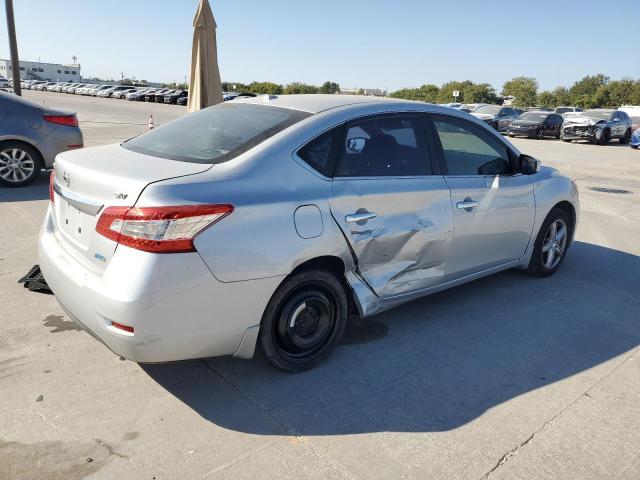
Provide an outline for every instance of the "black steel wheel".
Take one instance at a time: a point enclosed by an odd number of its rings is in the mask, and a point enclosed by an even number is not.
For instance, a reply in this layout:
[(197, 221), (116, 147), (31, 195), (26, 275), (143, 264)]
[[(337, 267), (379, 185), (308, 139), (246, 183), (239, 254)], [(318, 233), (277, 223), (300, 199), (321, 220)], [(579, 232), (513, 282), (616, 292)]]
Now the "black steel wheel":
[(281, 370), (288, 372), (297, 372), (309, 369), (328, 356), (341, 338), (345, 328), (348, 313), (347, 300), (343, 285), (333, 274), (323, 271), (303, 271), (289, 277), (279, 288), (271, 299), (263, 317), (260, 334), (261, 344), (267, 360), (272, 365)]

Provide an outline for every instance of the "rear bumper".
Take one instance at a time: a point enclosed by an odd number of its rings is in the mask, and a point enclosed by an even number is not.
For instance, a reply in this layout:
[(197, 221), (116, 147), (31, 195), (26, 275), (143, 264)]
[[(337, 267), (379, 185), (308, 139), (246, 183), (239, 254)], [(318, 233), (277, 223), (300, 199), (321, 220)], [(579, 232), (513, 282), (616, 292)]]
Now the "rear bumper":
[(56, 157), (60, 153), (70, 150), (69, 145), (84, 145), (82, 132), (79, 127), (75, 127), (59, 125), (37, 146), (43, 157), (46, 169), (52, 168)]
[[(248, 329), (259, 324), (268, 301), (282, 279), (278, 277), (244, 282), (224, 283), (216, 280), (197, 253), (156, 255), (119, 246), (102, 275), (95, 275), (73, 259), (56, 237), (49, 207), (39, 238), (39, 263), (45, 279), (61, 305), (71, 318), (116, 354), (136, 362), (164, 362), (236, 354)], [(133, 334), (112, 327), (111, 321), (134, 327)], [(250, 346), (244, 345), (239, 357), (251, 357), (255, 345)]]

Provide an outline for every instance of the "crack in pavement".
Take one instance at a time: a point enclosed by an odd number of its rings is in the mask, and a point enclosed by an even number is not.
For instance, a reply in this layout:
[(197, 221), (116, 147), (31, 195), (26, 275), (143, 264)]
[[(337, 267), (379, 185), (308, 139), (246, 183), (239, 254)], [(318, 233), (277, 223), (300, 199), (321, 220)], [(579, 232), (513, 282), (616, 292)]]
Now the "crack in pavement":
[(529, 437), (519, 444), (505, 453), (495, 465), (486, 473), (482, 476), (480, 480), (486, 480), (497, 470), (506, 463), (533, 440), (535, 436), (554, 423), (554, 421), (565, 413), (584, 398), (593, 398), (589, 393), (616, 372), (637, 354), (640, 350), (640, 348), (636, 348), (626, 357), (619, 363), (583, 392), (544, 423), (532, 433)]
[[(306, 438), (297, 434), (295, 428), (288, 425), (283, 421), (272, 413), (269, 408), (254, 399), (232, 381), (225, 375), (217, 369), (210, 365), (204, 360), (205, 366), (241, 396), (262, 413), (267, 415), (273, 422), (279, 426), (284, 434), (295, 438), (311, 452), (315, 456), (330, 467), (344, 478), (348, 480), (352, 480), (355, 478), (331, 458), (317, 450)], [(205, 474), (207, 476), (212, 473), (228, 467), (237, 462), (233, 461), (221, 468)], [(277, 439), (273, 442), (269, 442), (269, 444), (274, 443)], [(243, 459), (240, 456), (237, 460)]]

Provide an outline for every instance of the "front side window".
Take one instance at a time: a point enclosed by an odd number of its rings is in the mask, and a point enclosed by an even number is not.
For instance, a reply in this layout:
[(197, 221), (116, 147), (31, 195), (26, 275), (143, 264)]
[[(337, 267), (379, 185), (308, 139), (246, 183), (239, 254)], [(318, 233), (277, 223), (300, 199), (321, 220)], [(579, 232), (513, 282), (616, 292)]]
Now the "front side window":
[(432, 121), (441, 144), (447, 175), (489, 175), (512, 174), (513, 172), (506, 146), (486, 133), (480, 128), (465, 120), (456, 118), (439, 116)]
[(121, 145), (126, 149), (153, 156), (174, 160), (194, 163), (215, 164), (227, 161), (245, 152), (274, 135), (309, 116), (308, 113), (290, 109), (252, 104), (237, 104), (224, 103), (187, 115), (125, 142)]
[(386, 117), (380, 117), (353, 122), (348, 125), (344, 141), (340, 148), (341, 152), (336, 175), (346, 177), (391, 176), (411, 176), (428, 174), (428, 161), (426, 153), (419, 141), (420, 122), (419, 118), (391, 115)]

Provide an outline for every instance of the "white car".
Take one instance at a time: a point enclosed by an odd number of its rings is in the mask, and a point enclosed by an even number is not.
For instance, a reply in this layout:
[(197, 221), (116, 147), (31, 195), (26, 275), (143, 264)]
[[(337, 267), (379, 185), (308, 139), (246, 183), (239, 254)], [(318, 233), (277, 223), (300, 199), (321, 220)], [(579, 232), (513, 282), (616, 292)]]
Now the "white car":
[(96, 96), (108, 98), (114, 96), (115, 96), (116, 93), (129, 90), (133, 87), (128, 86), (124, 86), (120, 85), (121, 86), (112, 86), (109, 88), (97, 91)]

